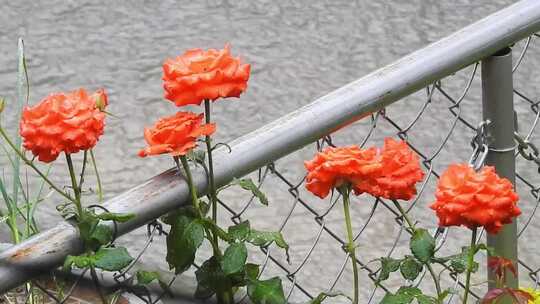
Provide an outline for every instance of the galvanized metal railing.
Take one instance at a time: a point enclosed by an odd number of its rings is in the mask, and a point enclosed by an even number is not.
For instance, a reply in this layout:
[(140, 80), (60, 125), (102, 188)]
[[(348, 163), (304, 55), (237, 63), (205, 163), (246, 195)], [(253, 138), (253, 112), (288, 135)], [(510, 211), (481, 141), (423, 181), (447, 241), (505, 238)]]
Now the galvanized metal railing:
[[(496, 53), (514, 43), (540, 31), (540, 0), (523, 0), (449, 36), (337, 90), (290, 114), (264, 127), (234, 141), (230, 144), (231, 150), (221, 149), (215, 152), (215, 174), (217, 186), (224, 185), (236, 177), (240, 177), (263, 167), (360, 119), (378, 111), (408, 95), (476, 62), (481, 61), (484, 84), (485, 118), (494, 121), (489, 130), (498, 137), (488, 156), (487, 162), (493, 164), (507, 176), (512, 179), (514, 172), (512, 165), (515, 148), (507, 130), (513, 130), (513, 113), (511, 109), (512, 91), (511, 77), (512, 73), (511, 57), (506, 53)], [(76, 229), (68, 223), (60, 223), (55, 227), (45, 231), (26, 241), (0, 253), (0, 292), (4, 292), (28, 280), (61, 264), (67, 255), (81, 253), (82, 247)], [(171, 169), (128, 191), (106, 202), (104, 207), (113, 212), (130, 212), (137, 216), (127, 223), (118, 224), (118, 236), (127, 233), (188, 202), (189, 192), (186, 184), (179, 179), (175, 169)], [(488, 241), (508, 257), (517, 258), (517, 234), (515, 224), (498, 237)], [(194, 177), (202, 194), (207, 187), (204, 172), (198, 172)], [(517, 287), (517, 280), (509, 283)]]

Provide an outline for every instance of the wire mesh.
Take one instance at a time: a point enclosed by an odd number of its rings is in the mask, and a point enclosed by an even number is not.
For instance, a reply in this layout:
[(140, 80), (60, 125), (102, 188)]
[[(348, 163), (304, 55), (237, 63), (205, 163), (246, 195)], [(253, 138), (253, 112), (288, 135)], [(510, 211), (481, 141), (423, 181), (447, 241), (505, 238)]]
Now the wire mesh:
[[(305, 172), (302, 163), (326, 146), (353, 144), (362, 146), (381, 145), (384, 137), (402, 138), (419, 156), (426, 176), (418, 187), (418, 196), (410, 202), (400, 202), (421, 227), (428, 228), (437, 240), (437, 250), (442, 253), (458, 253), (459, 247), (467, 244), (468, 234), (464, 228), (439, 229), (433, 212), (427, 207), (434, 199), (434, 190), (441, 172), (450, 163), (468, 161), (479, 165), (483, 164), (483, 155), (476, 149), (483, 138), (481, 115), (479, 62), (449, 77), (439, 80), (417, 93), (391, 106), (321, 139), (313, 145), (260, 169), (253, 174), (260, 189), (270, 197), (271, 207), (260, 206), (254, 197), (246, 195), (239, 199), (237, 189), (226, 189), (220, 197), (222, 223), (238, 223), (248, 218), (256, 228), (282, 231), (290, 246), (290, 259), (280, 250), (272, 245), (253, 251), (250, 258), (262, 264), (261, 277), (281, 276), (284, 280), (285, 293), (289, 302), (300, 303), (308, 301), (323, 291), (342, 291), (349, 294), (352, 284), (349, 257), (344, 249), (345, 235), (338, 193), (326, 200), (320, 200), (304, 190)], [(522, 286), (538, 287), (540, 263), (536, 258), (537, 247), (534, 241), (540, 224), (536, 219), (540, 202), (539, 151), (533, 142), (540, 115), (538, 88), (533, 79), (539, 69), (526, 58), (540, 54), (536, 48), (540, 36), (535, 34), (514, 46), (514, 86), (516, 115), (519, 127), (516, 133), (516, 184), (523, 213), (518, 222), (520, 254), (520, 278)], [(397, 275), (380, 284), (376, 284), (380, 268), (379, 257), (401, 257), (408, 252), (408, 236), (399, 212), (391, 201), (362, 195), (353, 199), (353, 222), (358, 255), (357, 262), (361, 270), (361, 303), (376, 303), (387, 293), (404, 283)], [(159, 222), (149, 224), (146, 242), (135, 255), (136, 259), (125, 271), (114, 274), (115, 290), (130, 292), (146, 303), (158, 303), (166, 292), (154, 294), (133, 284), (132, 268), (141, 261), (162, 258), (149, 251), (152, 243), (165, 241), (158, 236), (165, 234)], [(428, 293), (434, 293), (434, 285), (424, 272), (415, 281), (406, 283), (419, 287)], [(442, 285), (459, 290), (465, 277), (444, 275)], [(37, 287), (57, 303), (68, 303), (70, 291), (60, 297), (35, 281)], [(485, 263), (480, 262), (481, 270), (473, 276), (473, 282), (485, 283)], [(478, 284), (471, 292), (478, 299), (485, 293), (486, 284)], [(459, 303), (459, 296), (452, 294), (445, 303)], [(346, 298), (331, 298), (330, 303), (348, 303)], [(247, 296), (238, 297), (238, 303), (248, 303)], [(169, 288), (175, 280), (174, 275), (166, 284)]]

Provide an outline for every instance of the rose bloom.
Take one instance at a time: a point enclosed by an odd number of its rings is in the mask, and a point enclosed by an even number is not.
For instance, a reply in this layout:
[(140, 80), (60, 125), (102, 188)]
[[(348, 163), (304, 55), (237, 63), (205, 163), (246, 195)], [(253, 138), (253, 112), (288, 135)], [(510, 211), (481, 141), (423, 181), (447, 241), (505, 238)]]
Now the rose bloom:
[(517, 207), (518, 195), (514, 192), (512, 183), (508, 180), (497, 175), (494, 168), (490, 166), (483, 167), (479, 172), (474, 171), (468, 164), (453, 164), (441, 175), (436, 191), (436, 201), (429, 207), (437, 213), (440, 226), (458, 226), (462, 225), (472, 229), (479, 227), (484, 227), (488, 233), (497, 234), (503, 226), (512, 222), (512, 218), (520, 215), (522, 211)]
[(106, 106), (107, 96), (104, 91), (100, 90), (91, 96), (83, 89), (79, 89), (72, 92), (51, 94), (35, 105), (23, 109), (20, 125), (20, 133), (23, 139), (23, 146), (41, 161), (48, 163), (55, 160), (61, 152), (70, 153), (75, 153), (81, 150), (88, 150), (95, 146), (99, 138), (103, 134), (105, 115), (96, 105), (98, 96), (105, 101), (103, 108)]
[(321, 198), (325, 198), (332, 189), (339, 187), (347, 183), (354, 184), (367, 177), (380, 171), (382, 167), (377, 158), (377, 152), (376, 148), (362, 149), (354, 145), (346, 147), (330, 147), (326, 148), (321, 152), (317, 153), (313, 159), (304, 163), (305, 167), (308, 172), (306, 179), (306, 188), (311, 192)]
[(206, 51), (199, 49), (192, 49), (173, 59), (167, 59), (163, 65), (163, 77), (165, 94), (165, 98), (173, 102), (178, 106), (182, 106), (191, 104), (200, 105), (203, 100), (208, 99), (213, 101), (221, 97), (225, 98), (230, 97), (239, 97), (241, 93), (245, 91), (250, 74), (250, 64), (242, 63), (239, 58), (233, 57), (230, 52), (230, 46), (227, 44), (223, 50), (210, 49)]
[(196, 141), (199, 136), (210, 135), (215, 132), (215, 124), (202, 124), (203, 114), (199, 115), (191, 112), (177, 112), (175, 115), (166, 117), (160, 119), (151, 127), (144, 129), (144, 137), (148, 145), (148, 147), (139, 151), (138, 155), (144, 157), (151, 155), (156, 155), (169, 153), (173, 156), (180, 156), (184, 155), (197, 146)]
[(354, 185), (355, 194), (360, 194), (364, 192), (368, 193), (376, 197), (381, 197), (395, 200), (399, 199), (406, 200), (412, 199), (417, 194), (416, 183), (422, 180), (424, 175), (420, 167), (419, 161), (417, 156), (404, 141), (398, 141), (391, 138), (386, 138), (380, 157), (382, 168), (376, 175), (371, 176), (371, 178), (363, 179)]

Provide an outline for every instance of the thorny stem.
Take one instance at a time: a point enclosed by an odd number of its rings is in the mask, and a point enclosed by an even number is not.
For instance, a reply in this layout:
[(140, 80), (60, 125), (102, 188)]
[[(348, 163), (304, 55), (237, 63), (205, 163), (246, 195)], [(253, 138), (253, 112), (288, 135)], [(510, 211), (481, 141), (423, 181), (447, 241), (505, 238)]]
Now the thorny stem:
[[(209, 172), (208, 176), (209, 184), (209, 190), (212, 212), (212, 219), (215, 224), (217, 224), (217, 196), (215, 184), (213, 168), (212, 148), (212, 144), (211, 135), (206, 135), (205, 140), (208, 157), (208, 166)], [(211, 121), (211, 115), (210, 100), (206, 98), (204, 102), (205, 108), (205, 121), (208, 125)], [(217, 235), (214, 235), (214, 242), (218, 243)]]
[(77, 209), (79, 220), (80, 221), (82, 221), (83, 215), (83, 211), (81, 203), (81, 194), (79, 186), (77, 185), (77, 181), (73, 164), (70, 153), (65, 153), (66, 159), (68, 165), (72, 186), (73, 190), (75, 194), (75, 200), (73, 201), (75, 204)]
[(472, 231), (471, 242), (470, 247), (468, 253), (468, 261), (466, 275), (466, 279), (464, 293), (464, 297), (463, 304), (466, 304), (467, 302), (470, 289), (470, 283), (472, 268), (473, 268), (474, 258), (475, 253), (477, 229), (473, 227)]
[(13, 143), (9, 138), (1, 126), (0, 129), (0, 134), (8, 144), (25, 163), (25, 164), (29, 166), (53, 189), (61, 195), (70, 201), (74, 201), (74, 199), (56, 186), (45, 176), (45, 174), (40, 171), (32, 162), (32, 161), (25, 157), (25, 156)]
[[(440, 298), (442, 292), (440, 284), (440, 278), (435, 272), (431, 264), (429, 263), (425, 263), (425, 265), (433, 279), (437, 293), (437, 297)], [(408, 216), (404, 209), (402, 207), (397, 201), (393, 200), (393, 202), (396, 207), (405, 221), (409, 229), (411, 229), (413, 233), (416, 231), (414, 224)]]
[(351, 220), (350, 213), (349, 191), (350, 191), (348, 186), (343, 186), (340, 190), (343, 197), (343, 201), (344, 211), (347, 233), (348, 238), (347, 251), (351, 259), (353, 271), (354, 289), (354, 293), (353, 304), (358, 304), (359, 285), (358, 272), (358, 268), (356, 260), (356, 255), (355, 253), (356, 247), (354, 243), (354, 237), (353, 233)]

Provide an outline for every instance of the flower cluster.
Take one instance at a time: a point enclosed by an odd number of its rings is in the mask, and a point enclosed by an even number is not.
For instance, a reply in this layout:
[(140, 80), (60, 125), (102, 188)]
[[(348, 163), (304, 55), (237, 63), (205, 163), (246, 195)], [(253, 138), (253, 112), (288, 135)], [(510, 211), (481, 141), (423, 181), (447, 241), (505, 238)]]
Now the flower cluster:
[[(199, 49), (192, 49), (173, 59), (167, 59), (163, 65), (163, 85), (165, 92), (165, 98), (173, 102), (178, 106), (192, 105), (199, 105), (205, 100), (213, 101), (219, 98), (238, 97), (246, 90), (250, 72), (250, 65), (242, 63), (240, 59), (232, 56), (230, 50), (230, 46), (226, 45), (224, 49), (220, 50), (210, 49), (206, 51)], [(145, 129), (145, 137), (148, 147), (139, 152), (140, 157), (169, 153), (173, 156), (179, 156), (184, 155), (196, 146), (197, 137), (205, 135), (210, 135), (215, 132), (216, 126), (212, 124), (202, 124), (203, 114), (199, 115), (191, 112), (179, 112), (172, 116), (161, 118), (153, 127)]]
[(104, 90), (100, 90), (90, 96), (84, 89), (79, 89), (72, 92), (51, 94), (34, 106), (24, 108), (20, 124), (20, 133), (23, 139), (23, 146), (34, 154), (42, 162), (53, 162), (61, 152), (72, 154), (82, 150), (88, 150), (95, 146), (104, 129), (105, 114), (102, 110), (108, 105), (108, 99)]
[(484, 227), (488, 233), (495, 234), (499, 232), (503, 225), (511, 223), (513, 218), (518, 216), (522, 213), (517, 206), (518, 196), (514, 191), (512, 183), (508, 180), (497, 175), (493, 167), (487, 166), (477, 172), (467, 164), (452, 164), (440, 177), (436, 192), (436, 201), (429, 207), (437, 213), (440, 226), (458, 226), (462, 225), (472, 229), (479, 227)]
[(306, 180), (306, 188), (313, 193), (321, 198), (326, 197), (331, 190), (347, 183), (352, 186), (356, 194), (368, 193), (374, 196), (397, 200), (398, 199), (408, 200), (416, 195), (416, 183), (422, 180), (424, 175), (420, 168), (418, 158), (404, 141), (397, 141), (391, 138), (387, 138), (382, 150), (372, 147), (364, 150), (356, 146), (334, 148), (330, 147), (317, 154), (313, 160), (304, 162), (308, 172)]

